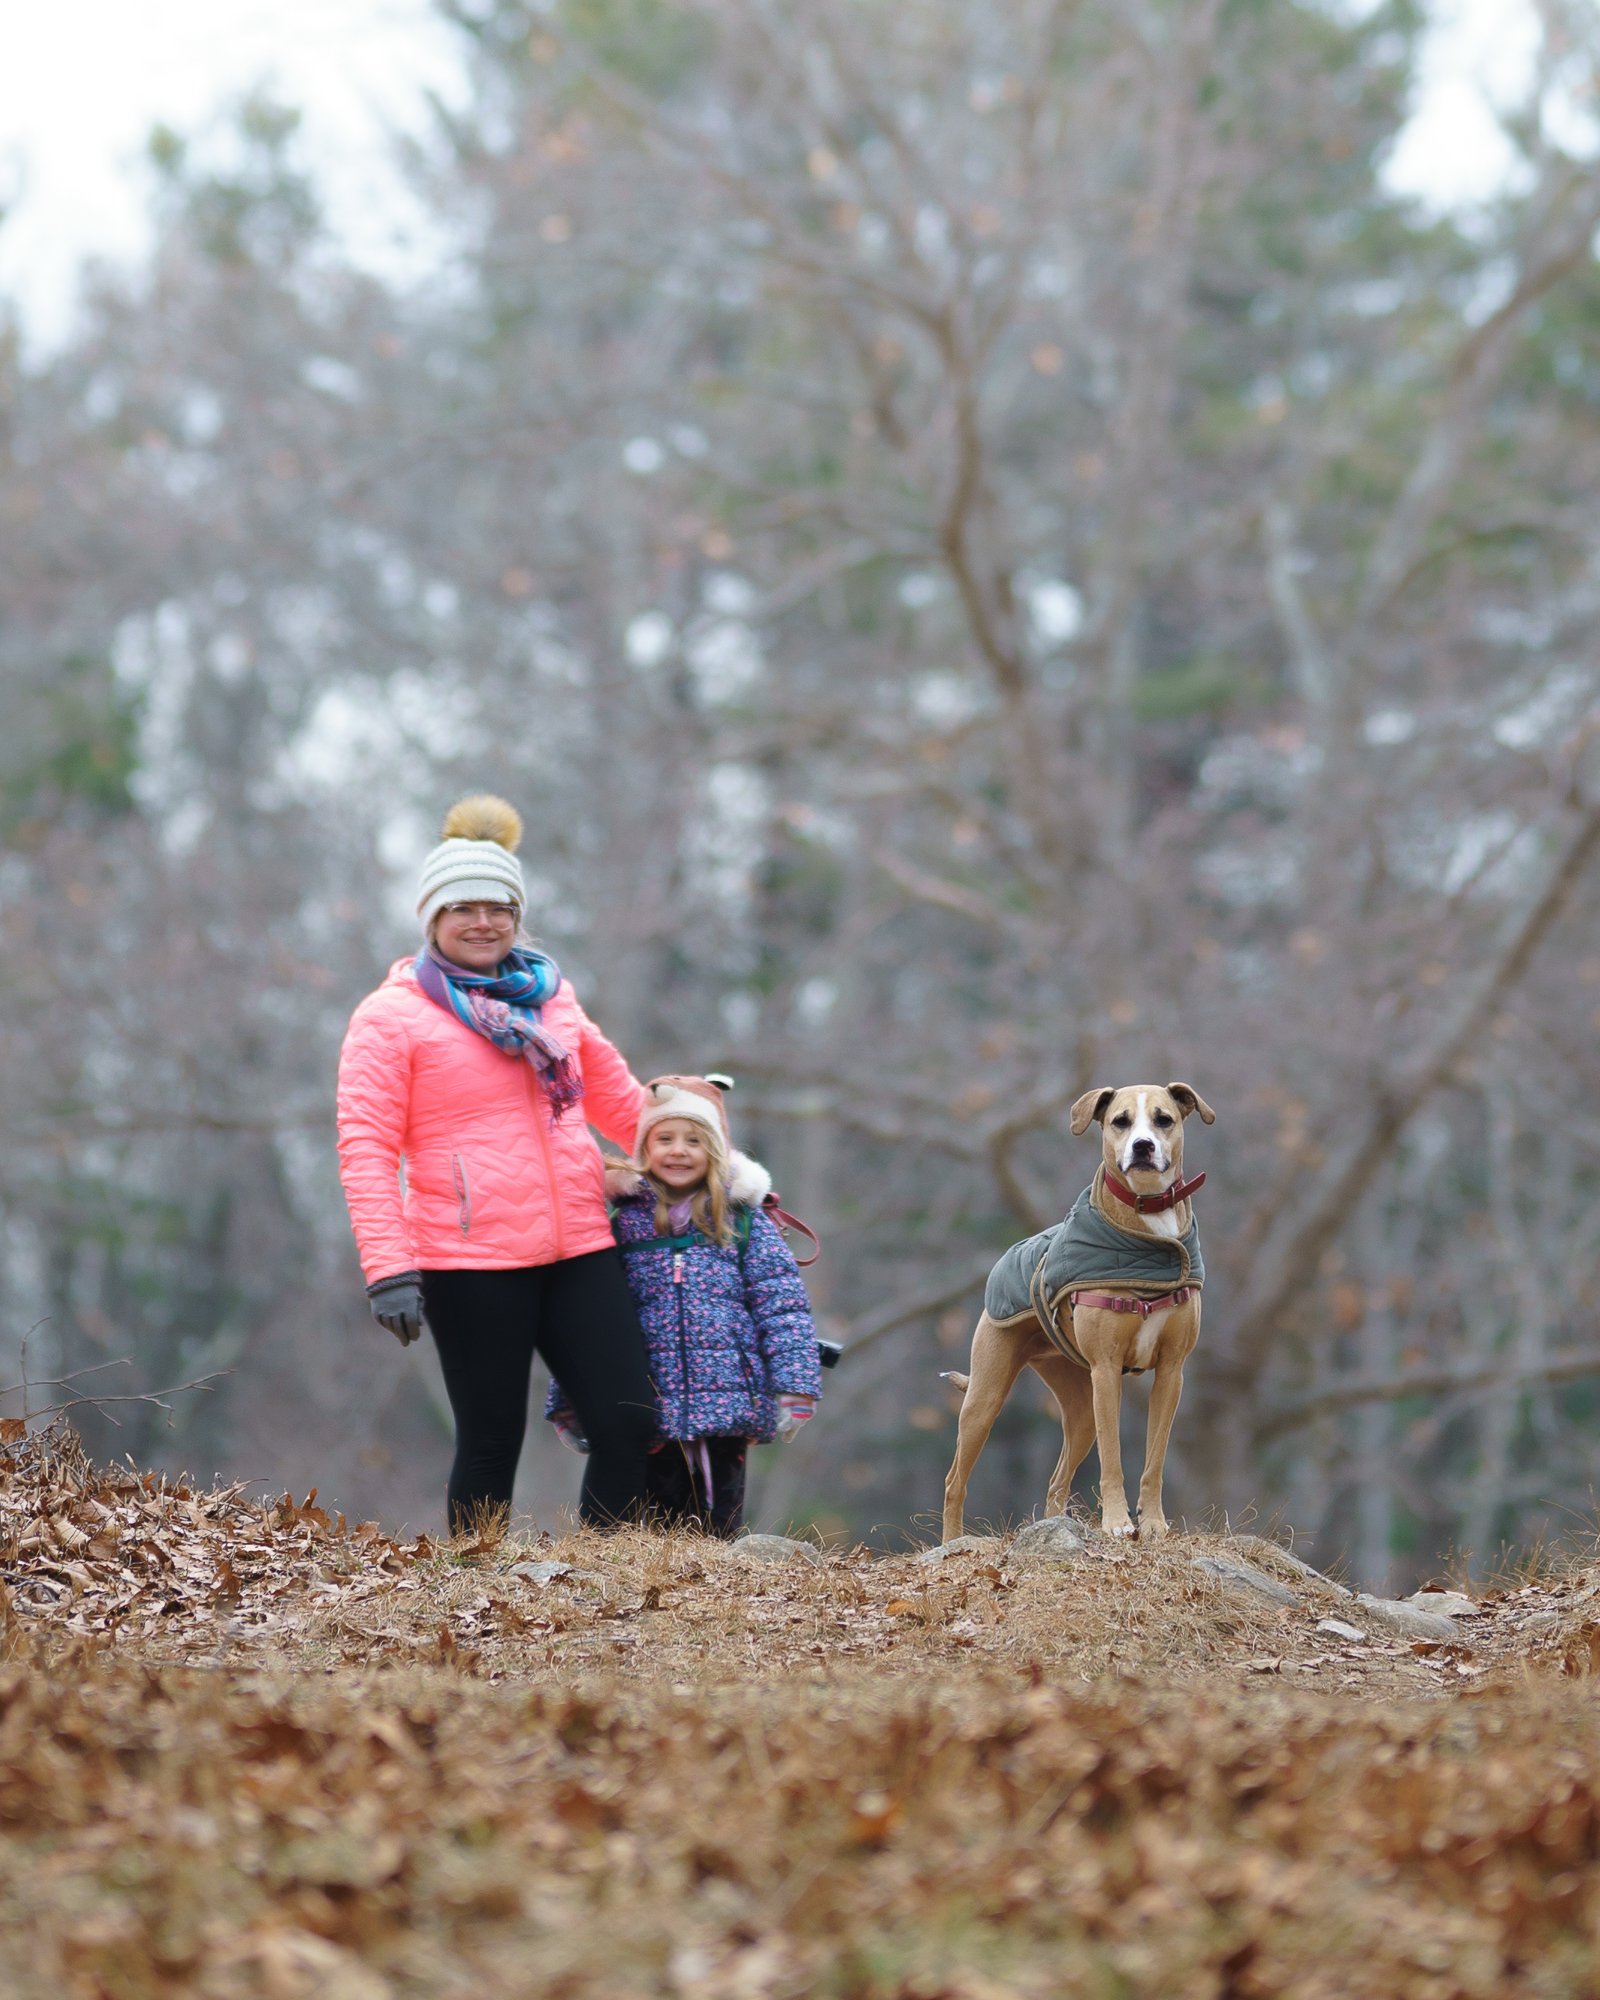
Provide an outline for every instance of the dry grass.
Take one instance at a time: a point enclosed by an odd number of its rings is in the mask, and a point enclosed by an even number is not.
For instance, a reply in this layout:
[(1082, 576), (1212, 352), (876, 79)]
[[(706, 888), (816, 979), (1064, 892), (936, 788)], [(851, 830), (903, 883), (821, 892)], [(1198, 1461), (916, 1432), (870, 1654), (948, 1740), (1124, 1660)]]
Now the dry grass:
[(1342, 1646), (1316, 1627), (1342, 1598), (1283, 1608), (1230, 1595), (1189, 1563), (1199, 1549), (1273, 1565), (1269, 1546), (1186, 1537), (1150, 1551), (1098, 1543), (1072, 1568), (1027, 1568), (1000, 1546), (935, 1565), (853, 1552), (766, 1568), (685, 1534), (402, 1544), (306, 1507), (176, 1489), (86, 1466), (69, 1441), (24, 1441), (0, 1462), (0, 1555), (8, 1661), (0, 1669), (0, 1963), (16, 2000), (133, 2000), (180, 1991), (218, 2000), (378, 2000), (387, 1995), (1003, 2000), (1003, 1996), (1578, 1996), (1592, 1993), (1600, 1914), (1599, 1573), (1585, 1565), (1506, 1588), (1471, 1625), (1471, 1644), (1423, 1654), (1398, 1641)]

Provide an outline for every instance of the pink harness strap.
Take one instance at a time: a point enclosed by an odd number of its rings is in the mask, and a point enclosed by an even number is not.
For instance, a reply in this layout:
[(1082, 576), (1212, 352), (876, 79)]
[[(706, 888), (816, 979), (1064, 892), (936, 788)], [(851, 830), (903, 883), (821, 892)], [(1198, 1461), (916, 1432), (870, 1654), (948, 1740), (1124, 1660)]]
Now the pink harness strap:
[(1069, 1292), (1066, 1298), (1073, 1309), (1080, 1305), (1117, 1312), (1137, 1312), (1142, 1318), (1184, 1304), (1199, 1291), (1200, 1287), (1186, 1285), (1164, 1295), (1149, 1299), (1079, 1291)]

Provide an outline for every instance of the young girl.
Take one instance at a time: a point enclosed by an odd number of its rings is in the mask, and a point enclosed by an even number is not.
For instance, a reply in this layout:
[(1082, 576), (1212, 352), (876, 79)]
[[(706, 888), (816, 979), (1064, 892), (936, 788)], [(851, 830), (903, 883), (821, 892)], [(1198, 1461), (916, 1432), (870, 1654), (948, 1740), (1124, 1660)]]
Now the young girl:
[[(651, 1456), (646, 1499), (659, 1519), (694, 1523), (729, 1539), (742, 1526), (747, 1445), (791, 1435), (812, 1416), (821, 1390), (817, 1341), (804, 1282), (777, 1225), (760, 1209), (771, 1182), (762, 1167), (732, 1150), (721, 1088), (700, 1077), (663, 1076), (646, 1085), (632, 1162), (607, 1174), (615, 1204), (614, 1230), (644, 1330), (664, 1443)], [(584, 1448), (560, 1385), (552, 1380), (546, 1412), (568, 1440)]]

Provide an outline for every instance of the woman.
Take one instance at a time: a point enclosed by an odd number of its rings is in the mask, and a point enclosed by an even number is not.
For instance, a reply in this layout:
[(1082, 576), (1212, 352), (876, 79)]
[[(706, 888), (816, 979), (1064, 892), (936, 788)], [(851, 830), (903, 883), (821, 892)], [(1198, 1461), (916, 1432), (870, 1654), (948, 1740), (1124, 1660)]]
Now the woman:
[(633, 1143), (643, 1091), (618, 1052), (588, 1018), (551, 958), (518, 941), (526, 896), (516, 851), (522, 823), (505, 801), (483, 795), (458, 802), (423, 867), (417, 906), (425, 943), (356, 1008), (342, 1049), (338, 1091), (339, 1164), (374, 1316), (406, 1345), (428, 1324), (436, 1342), (456, 1426), (456, 1450), (448, 1487), (449, 1523), (458, 1532), (487, 1510), (508, 1508), (526, 1426), (531, 1365), (535, 1349), (559, 1378), (591, 1444), (579, 1510), (584, 1522), (610, 1524), (635, 1512), (644, 1492), (655, 1410), (641, 1331), (609, 1223), (602, 1160), (586, 1120), (621, 1147)]

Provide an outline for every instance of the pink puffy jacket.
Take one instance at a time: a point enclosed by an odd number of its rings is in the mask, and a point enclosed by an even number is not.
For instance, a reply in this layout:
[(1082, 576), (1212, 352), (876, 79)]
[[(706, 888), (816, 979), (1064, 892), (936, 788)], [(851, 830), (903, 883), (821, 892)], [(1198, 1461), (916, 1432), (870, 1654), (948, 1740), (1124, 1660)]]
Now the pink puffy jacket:
[(415, 1269), (505, 1269), (545, 1264), (612, 1246), (601, 1155), (584, 1121), (589, 1120), (627, 1152), (634, 1144), (643, 1090), (616, 1049), (591, 1022), (565, 981), (541, 1012), (544, 1025), (577, 1059), (586, 1085), (583, 1101), (554, 1125), (533, 1064), (498, 1049), (426, 996), (418, 987), (411, 960), (402, 960), (355, 1010), (341, 1050), (337, 1100), (339, 1167), (367, 1282)]

